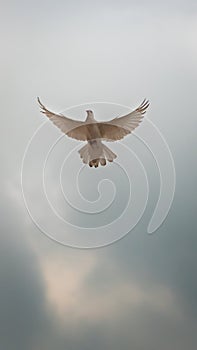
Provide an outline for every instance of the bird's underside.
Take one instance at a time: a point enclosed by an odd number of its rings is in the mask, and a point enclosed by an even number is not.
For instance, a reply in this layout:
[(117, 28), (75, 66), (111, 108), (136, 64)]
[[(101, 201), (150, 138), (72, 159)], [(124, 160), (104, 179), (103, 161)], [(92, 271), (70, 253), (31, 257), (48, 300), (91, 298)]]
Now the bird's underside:
[(111, 142), (119, 140), (129, 134), (140, 124), (149, 105), (149, 101), (144, 100), (138, 108), (126, 115), (121, 117), (115, 118), (106, 122), (97, 122), (92, 111), (88, 110), (87, 113), (87, 117), (85, 121), (76, 121), (61, 114), (57, 114), (48, 110), (41, 102), (38, 97), (38, 102), (41, 108), (41, 112), (45, 114), (63, 133), (70, 137), (80, 141), (85, 141), (88, 143), (78, 151), (83, 162), (91, 167), (98, 167), (100, 163), (103, 167), (107, 162), (112, 162), (117, 157), (107, 146), (102, 143), (102, 141), (107, 141)]

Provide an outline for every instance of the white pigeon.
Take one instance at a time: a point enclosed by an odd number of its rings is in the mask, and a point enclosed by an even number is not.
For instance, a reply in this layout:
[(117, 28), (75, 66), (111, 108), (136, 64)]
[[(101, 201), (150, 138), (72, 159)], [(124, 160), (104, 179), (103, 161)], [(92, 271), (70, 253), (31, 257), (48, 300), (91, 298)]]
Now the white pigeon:
[(119, 140), (129, 134), (140, 124), (149, 105), (149, 101), (145, 99), (143, 101), (138, 108), (126, 115), (112, 119), (106, 122), (98, 122), (94, 117), (93, 111), (87, 109), (87, 117), (85, 121), (78, 121), (67, 117), (62, 114), (57, 114), (48, 110), (41, 102), (38, 97), (38, 102), (41, 108), (41, 112), (45, 114), (60, 130), (68, 136), (77, 140), (83, 141), (87, 141), (87, 144), (78, 151), (84, 163), (89, 165), (90, 167), (94, 166), (96, 169), (101, 164), (102, 166), (106, 165), (106, 161), (111, 162), (117, 157), (107, 146), (102, 143), (102, 141), (107, 141), (111, 142)]

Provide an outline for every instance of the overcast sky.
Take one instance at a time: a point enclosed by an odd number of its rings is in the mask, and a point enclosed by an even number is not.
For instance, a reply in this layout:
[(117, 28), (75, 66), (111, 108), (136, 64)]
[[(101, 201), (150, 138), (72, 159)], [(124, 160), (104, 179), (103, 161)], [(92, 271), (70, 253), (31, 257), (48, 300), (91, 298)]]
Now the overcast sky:
[[(90, 1), (13, 1), (3, 1), (1, 8), (1, 110), (2, 128), (0, 153), (2, 158), (1, 179), (2, 188), (1, 196), (0, 293), (0, 310), (1, 348), (8, 350), (88, 350), (93, 349), (152, 350), (197, 349), (197, 306), (196, 203), (195, 192), (197, 173), (195, 152), (196, 148), (196, 121), (197, 49), (196, 41), (197, 25), (197, 1), (138, 1), (101, 1), (97, 3)], [(145, 180), (140, 163), (145, 168), (150, 190), (146, 210), (138, 225), (122, 239), (112, 245), (97, 249), (82, 250), (60, 245), (42, 233), (30, 218), (24, 204), (20, 185), (21, 163), (26, 146), (35, 131), (46, 119), (40, 114), (36, 99), (37, 95), (41, 97), (46, 106), (58, 112), (75, 105), (94, 105), (97, 118), (106, 120), (115, 114), (126, 111), (126, 107), (135, 108), (145, 96), (152, 102), (147, 116), (159, 129), (165, 137), (174, 159), (177, 179), (175, 195), (171, 209), (165, 221), (153, 235), (147, 235), (147, 227), (158, 199), (159, 187), (158, 172), (152, 155), (136, 137), (126, 139), (125, 143), (112, 146), (119, 156), (117, 165), (96, 169), (83, 168), (79, 182), (83, 196), (93, 201), (98, 198), (98, 182), (104, 178), (112, 179), (117, 187), (115, 207), (100, 216), (84, 215), (72, 210), (59, 195), (58, 181), (60, 167), (68, 152), (79, 144), (75, 141), (63, 138), (52, 151), (45, 168), (46, 188), (48, 196), (62, 216), (71, 223), (84, 227), (98, 227), (98, 219), (103, 225), (119, 216), (127, 204), (129, 189), (129, 178), (124, 171), (133, 167), (134, 184), (131, 189), (135, 208), (145, 201)], [(40, 189), (42, 178), (38, 171), (51, 145), (62, 134), (54, 127), (46, 124), (34, 142), (34, 149), (29, 154), (25, 169), (25, 184), (28, 197), (41, 224), (49, 223), (50, 229), (56, 233), (62, 226), (53, 221), (44, 204)], [(62, 168), (62, 187), (80, 209), (81, 201), (75, 195), (76, 173), (81, 166), (77, 150), (71, 154), (70, 165)], [(109, 203), (114, 193), (109, 180), (100, 187), (103, 198), (96, 210)], [(69, 115), (78, 119), (85, 119), (85, 106), (70, 109)], [(124, 145), (135, 151), (139, 160), (127, 152)], [(145, 121), (141, 126), (141, 135), (149, 130)], [(64, 233), (69, 241), (74, 233), (71, 229)], [(123, 105), (121, 106), (102, 104), (94, 104), (102, 101)], [(83, 242), (83, 228), (77, 238)], [(134, 213), (124, 221), (124, 229)], [(126, 170), (118, 165), (130, 164)]]

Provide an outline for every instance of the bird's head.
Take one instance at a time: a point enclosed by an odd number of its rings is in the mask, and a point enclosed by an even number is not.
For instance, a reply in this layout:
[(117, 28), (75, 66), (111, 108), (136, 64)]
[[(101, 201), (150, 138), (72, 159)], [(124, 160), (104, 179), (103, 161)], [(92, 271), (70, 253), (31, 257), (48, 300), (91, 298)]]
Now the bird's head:
[(85, 119), (88, 120), (88, 119), (91, 120), (91, 119), (94, 120), (94, 114), (92, 110), (86, 110), (87, 115), (87, 119)]
[(93, 111), (91, 110), (86, 110), (87, 115), (93, 115)]

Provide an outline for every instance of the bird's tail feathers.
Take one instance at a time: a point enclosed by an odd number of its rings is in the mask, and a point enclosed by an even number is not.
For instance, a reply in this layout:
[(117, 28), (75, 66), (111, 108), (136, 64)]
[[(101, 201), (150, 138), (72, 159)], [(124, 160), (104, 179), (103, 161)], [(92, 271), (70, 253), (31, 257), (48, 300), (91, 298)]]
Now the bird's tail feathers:
[(85, 164), (89, 164), (90, 167), (98, 167), (100, 163), (100, 165), (105, 166), (107, 161), (109, 162), (113, 162), (113, 160), (117, 157), (115, 153), (114, 153), (105, 145), (100, 142), (99, 143), (95, 141), (93, 144), (89, 143), (81, 148), (78, 152), (79, 152), (80, 156)]

